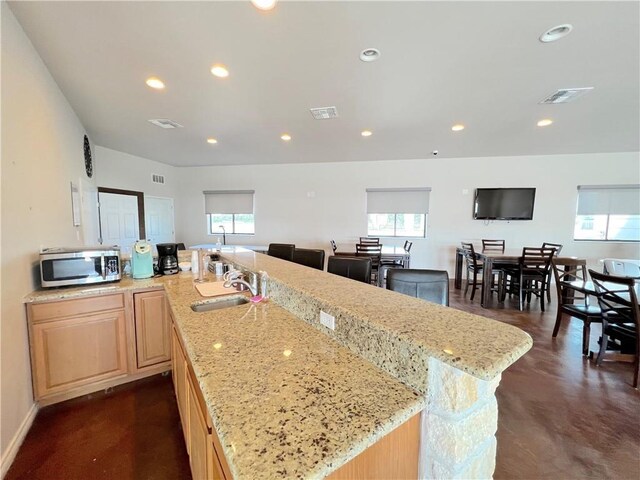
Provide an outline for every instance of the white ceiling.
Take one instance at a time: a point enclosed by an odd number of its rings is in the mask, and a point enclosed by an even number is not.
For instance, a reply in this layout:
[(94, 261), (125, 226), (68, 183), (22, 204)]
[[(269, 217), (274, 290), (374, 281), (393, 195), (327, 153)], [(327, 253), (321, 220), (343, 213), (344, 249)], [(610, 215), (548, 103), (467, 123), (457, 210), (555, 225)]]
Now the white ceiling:
[[(10, 6), (96, 144), (177, 166), (325, 162), (428, 158), (436, 148), (440, 157), (470, 157), (628, 151), (640, 151), (640, 65), (639, 2), (280, 2), (272, 12), (259, 12), (248, 2), (89, 2), (10, 2)], [(568, 105), (538, 105), (539, 101), (559, 88), (590, 86), (596, 90)], [(537, 39), (548, 27), (571, 22), (574, 32), (556, 43), (542, 44)], [(314, 121), (309, 107), (337, 106), (339, 119)], [(168, 118), (185, 126), (181, 129), (163, 130), (146, 121), (153, 118)], [(379, 48), (382, 57), (375, 63), (360, 62), (358, 54), (367, 47)], [(216, 61), (226, 64), (231, 74), (226, 80), (213, 77), (209, 70)], [(165, 81), (165, 91), (149, 90), (144, 80), (153, 74)], [(556, 122), (548, 128), (536, 127), (537, 120), (549, 117)], [(465, 123), (466, 129), (458, 134), (449, 130), (454, 123)], [(284, 131), (294, 136), (288, 144), (279, 139)], [(209, 135), (220, 140), (216, 146), (205, 143)], [(364, 139), (359, 133), (366, 128), (374, 135)]]

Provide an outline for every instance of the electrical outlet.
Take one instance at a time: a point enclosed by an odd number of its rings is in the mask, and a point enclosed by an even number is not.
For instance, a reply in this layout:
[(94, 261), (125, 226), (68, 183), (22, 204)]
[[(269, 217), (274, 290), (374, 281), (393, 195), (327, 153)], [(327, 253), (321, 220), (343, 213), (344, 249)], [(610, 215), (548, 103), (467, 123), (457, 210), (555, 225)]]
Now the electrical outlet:
[(321, 310), (320, 313), (320, 323), (324, 326), (332, 330), (335, 330), (335, 317)]

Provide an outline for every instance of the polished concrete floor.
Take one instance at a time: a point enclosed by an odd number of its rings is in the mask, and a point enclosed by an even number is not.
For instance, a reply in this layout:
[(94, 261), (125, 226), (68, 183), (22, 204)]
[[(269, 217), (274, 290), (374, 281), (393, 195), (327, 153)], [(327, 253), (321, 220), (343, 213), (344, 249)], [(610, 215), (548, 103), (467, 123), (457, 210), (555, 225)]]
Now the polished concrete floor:
[[(530, 334), (534, 340), (534, 348), (505, 372), (497, 392), (499, 406), (498, 447), (495, 479), (640, 479), (640, 393), (631, 387), (632, 371), (630, 364), (609, 363), (597, 368), (581, 356), (581, 321), (567, 319), (557, 339), (550, 338), (556, 313), (553, 302), (543, 314), (537, 304), (528, 311), (518, 313), (515, 302), (483, 310), (479, 305), (479, 294), (473, 303), (462, 296), (460, 291), (452, 289), (451, 306), (517, 326)], [(189, 479), (190, 474), (170, 378), (159, 376), (118, 388), (109, 394), (100, 393), (41, 409), (5, 480), (24, 479), (42, 480), (101, 479)], [(599, 330), (596, 326), (592, 331), (592, 349), (596, 344)]]

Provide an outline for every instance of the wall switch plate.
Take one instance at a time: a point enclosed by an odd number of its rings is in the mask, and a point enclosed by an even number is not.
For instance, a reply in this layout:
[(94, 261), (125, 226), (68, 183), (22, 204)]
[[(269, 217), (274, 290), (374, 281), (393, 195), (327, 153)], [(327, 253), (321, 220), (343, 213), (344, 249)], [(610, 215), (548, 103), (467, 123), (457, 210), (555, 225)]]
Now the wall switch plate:
[(321, 310), (320, 313), (320, 323), (324, 326), (332, 330), (335, 330), (335, 317)]

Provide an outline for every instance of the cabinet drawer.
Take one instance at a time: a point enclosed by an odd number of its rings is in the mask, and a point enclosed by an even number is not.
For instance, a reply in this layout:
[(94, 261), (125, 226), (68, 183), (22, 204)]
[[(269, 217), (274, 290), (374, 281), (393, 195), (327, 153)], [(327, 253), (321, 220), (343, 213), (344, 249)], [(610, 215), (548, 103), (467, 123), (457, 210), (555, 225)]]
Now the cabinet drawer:
[(120, 294), (106, 295), (73, 299), (46, 303), (29, 305), (30, 314), (29, 317), (33, 323), (68, 317), (109, 310), (124, 309), (124, 294)]
[(86, 316), (48, 322), (33, 325), (32, 352), (34, 363), (34, 381), (37, 398), (69, 390), (80, 386), (127, 374), (125, 320), (124, 310)]

